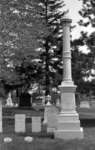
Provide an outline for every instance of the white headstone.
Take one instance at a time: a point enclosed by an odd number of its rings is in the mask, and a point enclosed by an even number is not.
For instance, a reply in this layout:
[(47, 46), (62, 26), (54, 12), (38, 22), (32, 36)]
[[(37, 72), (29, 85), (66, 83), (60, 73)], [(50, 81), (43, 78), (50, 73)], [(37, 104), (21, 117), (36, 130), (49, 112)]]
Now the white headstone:
[(57, 125), (57, 121), (58, 117), (57, 119), (58, 115), (58, 110), (55, 106), (51, 106), (49, 110), (48, 108), (47, 119), (47, 132), (54, 132), (55, 128), (56, 130)]
[(45, 106), (44, 113), (44, 119), (43, 124), (47, 124), (47, 120), (48, 112), (51, 106), (52, 105), (48, 106)]
[(2, 101), (0, 101), (0, 134), (3, 130), (2, 125)]
[(32, 117), (32, 132), (41, 132), (41, 117), (35, 116), (37, 117)]
[(91, 107), (94, 108), (95, 108), (95, 100), (91, 100)]
[(24, 134), (25, 130), (25, 114), (15, 114), (15, 132), (20, 133), (18, 132), (23, 132)]
[(56, 106), (58, 106), (59, 108), (60, 104), (60, 99), (58, 97), (56, 101)]
[(8, 97), (6, 101), (6, 106), (12, 107), (13, 105), (11, 94), (11, 92), (9, 92)]
[(89, 101), (82, 101), (80, 104), (80, 108), (90, 108), (90, 106)]

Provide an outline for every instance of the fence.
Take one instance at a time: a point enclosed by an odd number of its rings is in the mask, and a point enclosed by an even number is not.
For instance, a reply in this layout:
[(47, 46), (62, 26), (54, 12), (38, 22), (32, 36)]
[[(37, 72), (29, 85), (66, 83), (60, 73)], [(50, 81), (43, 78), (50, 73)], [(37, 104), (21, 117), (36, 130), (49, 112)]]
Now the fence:
[(53, 133), (48, 133), (47, 130), (47, 126), (44, 124), (43, 123), (44, 116), (44, 112), (35, 111), (35, 112), (30, 110), (26, 111), (25, 109), (21, 110), (19, 110), (12, 108), (3, 108), (2, 119), (2, 133), (7, 134), (19, 134), (17, 133), (22, 134), (32, 135), (43, 136), (51, 136), (52, 134)]

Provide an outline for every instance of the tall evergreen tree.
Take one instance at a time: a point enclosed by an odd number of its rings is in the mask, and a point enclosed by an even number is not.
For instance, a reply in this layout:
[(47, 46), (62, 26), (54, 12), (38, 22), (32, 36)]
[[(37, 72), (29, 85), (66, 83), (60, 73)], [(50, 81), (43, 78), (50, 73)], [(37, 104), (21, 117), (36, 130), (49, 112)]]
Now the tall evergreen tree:
[(62, 24), (61, 19), (63, 18), (65, 11), (63, 10), (64, 2), (60, 0), (40, 0), (41, 3), (39, 4), (42, 6), (44, 13), (42, 16), (44, 19), (46, 23), (47, 27), (49, 31), (49, 32), (48, 36), (44, 37), (42, 42), (43, 44), (43, 46), (41, 50), (41, 56), (42, 64), (42, 68), (44, 76), (45, 74), (44, 83), (46, 87), (46, 95), (50, 94), (50, 87), (53, 86), (58, 86), (61, 80), (62, 68), (61, 69), (62, 65), (62, 47), (60, 46), (62, 41)]

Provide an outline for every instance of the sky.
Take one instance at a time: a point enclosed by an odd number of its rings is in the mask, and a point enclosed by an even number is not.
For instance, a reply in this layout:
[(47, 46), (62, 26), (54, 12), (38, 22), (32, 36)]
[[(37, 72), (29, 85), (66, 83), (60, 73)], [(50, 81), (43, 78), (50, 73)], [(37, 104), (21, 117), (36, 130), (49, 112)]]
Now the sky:
[[(71, 35), (72, 33), (72, 39), (76, 39), (80, 37), (80, 33), (81, 31), (85, 31), (88, 32), (88, 36), (92, 31), (95, 31), (95, 28), (92, 28), (90, 25), (87, 27), (86, 28), (81, 26), (82, 27), (79, 26), (77, 22), (82, 18), (79, 14), (78, 11), (81, 10), (82, 6), (82, 2), (78, 0), (64, 0), (65, 4), (66, 4), (65, 8), (69, 10), (69, 14), (68, 14), (71, 19), (72, 19), (72, 25), (76, 25), (77, 26), (73, 29)], [(81, 46), (80, 49), (82, 51), (85, 53), (88, 53), (89, 51), (88, 47), (85, 46)]]
[(78, 13), (78, 12), (82, 7), (82, 2), (78, 0), (64, 0), (65, 4), (66, 4), (66, 8), (69, 9), (69, 15), (71, 18), (71, 20), (72, 18), (74, 23), (79, 20), (80, 16)]
[(85, 30), (89, 32), (88, 34), (89, 34), (94, 30), (95, 32), (95, 27), (94, 29), (90, 26), (86, 27), (88, 28), (82, 27), (80, 27), (77, 23), (81, 18), (81, 17), (78, 12), (80, 9), (81, 11), (82, 6), (82, 2), (78, 0), (64, 0), (65, 4), (66, 4), (65, 8), (69, 10), (69, 15), (72, 20), (72, 25), (76, 25), (76, 28), (72, 31), (72, 35), (74, 39), (75, 38), (79, 37), (81, 30), (84, 30), (85, 32)]
[(72, 38), (79, 37), (80, 33), (80, 29), (81, 30), (78, 25), (77, 23), (81, 18), (81, 17), (78, 12), (82, 7), (82, 2), (78, 0), (64, 0), (65, 4), (66, 4), (65, 8), (69, 10), (69, 16), (72, 20), (72, 25), (76, 25), (76, 27), (77, 28), (73, 29), (72, 34)]

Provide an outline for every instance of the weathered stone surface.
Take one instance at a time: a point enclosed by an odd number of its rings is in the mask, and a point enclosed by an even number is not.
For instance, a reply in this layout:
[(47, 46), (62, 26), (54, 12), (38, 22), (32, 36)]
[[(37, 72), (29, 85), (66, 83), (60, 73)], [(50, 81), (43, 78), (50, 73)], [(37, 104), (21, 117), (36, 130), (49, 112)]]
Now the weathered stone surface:
[(95, 100), (92, 101), (91, 99), (91, 107), (94, 108), (95, 108)]
[(80, 104), (80, 108), (90, 108), (90, 105), (89, 101), (82, 101)]
[(57, 119), (58, 115), (58, 111), (59, 112), (57, 107), (56, 109), (56, 107), (52, 105), (53, 106), (48, 107), (47, 118), (47, 132), (54, 132), (55, 128), (56, 130), (57, 125), (57, 121), (58, 117)]
[(26, 118), (25, 114), (16, 114), (15, 117), (15, 132), (20, 133), (18, 132), (23, 132), (24, 134), (25, 130), (25, 116)]
[(36, 117), (32, 117), (32, 132), (41, 132), (41, 117), (37, 117), (36, 115)]
[(58, 116), (58, 120), (57, 127), (54, 132), (55, 138), (65, 139), (67, 140), (79, 138), (83, 138), (83, 130), (84, 129), (80, 128), (80, 121), (78, 115), (76, 111), (75, 97), (76, 85), (75, 86), (72, 80), (72, 75), (71, 60), (71, 56), (70, 39), (70, 27), (71, 19), (67, 18), (67, 16), (66, 15), (64, 19), (63, 17), (63, 62), (64, 66), (63, 73), (63, 79), (60, 87), (61, 97), (61, 102), (60, 107), (61, 105), (61, 111)]
[(78, 129), (80, 130), (57, 130), (55, 133), (55, 138), (63, 139), (67, 140), (78, 139), (83, 139), (83, 128)]

